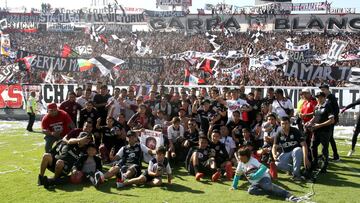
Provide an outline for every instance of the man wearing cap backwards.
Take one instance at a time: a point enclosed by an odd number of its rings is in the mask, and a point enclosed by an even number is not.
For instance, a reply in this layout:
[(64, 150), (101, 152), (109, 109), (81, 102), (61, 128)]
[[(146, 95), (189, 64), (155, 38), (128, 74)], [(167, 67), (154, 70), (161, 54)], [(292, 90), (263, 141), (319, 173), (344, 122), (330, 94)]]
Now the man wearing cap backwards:
[(327, 102), (325, 93), (321, 92), (317, 92), (315, 96), (318, 103), (314, 111), (314, 117), (310, 121), (305, 124), (305, 127), (314, 132), (311, 142), (312, 160), (311, 168), (316, 169), (318, 162), (318, 147), (321, 143), (323, 147), (322, 152), (324, 159), (324, 165), (319, 172), (326, 173), (328, 163), (329, 155), (328, 147), (333, 123), (335, 122), (333, 110), (329, 102)]
[(127, 135), (128, 141), (128, 145), (123, 147), (117, 152), (115, 156), (110, 155), (110, 161), (116, 161), (120, 160), (119, 163), (109, 169), (109, 171), (104, 174), (104, 179), (108, 179), (116, 175), (118, 176), (117, 182), (121, 185), (125, 180), (140, 176), (141, 172), (141, 168), (142, 156), (143, 152), (147, 153), (150, 155), (156, 154), (155, 150), (152, 150), (146, 147), (145, 145), (137, 143), (138, 139), (136, 132), (132, 131), (128, 131)]
[(334, 94), (331, 93), (329, 89), (329, 85), (325, 84), (324, 84), (319, 87), (323, 93), (325, 93), (327, 99), (330, 105), (333, 110), (334, 119), (334, 123), (331, 126), (330, 137), (330, 141), (331, 147), (333, 151), (333, 160), (335, 161), (339, 161), (340, 159), (339, 155), (337, 150), (336, 143), (333, 136), (334, 132), (334, 128), (337, 123), (338, 123), (339, 119), (339, 107), (337, 99)]
[[(91, 123), (86, 122), (82, 130), (79, 134), (75, 133), (71, 133), (65, 137), (64, 137), (62, 141), (57, 143), (57, 145), (47, 153), (44, 154), (42, 160), (40, 167), (40, 172), (38, 178), (38, 185), (44, 185), (45, 188), (47, 188), (54, 185), (60, 181), (58, 178), (62, 176), (66, 175), (70, 173), (73, 166), (76, 162), (81, 154), (85, 153), (86, 147), (93, 139), (91, 135), (92, 125)], [(46, 168), (55, 173), (52, 179), (48, 179), (45, 175)], [(76, 138), (75, 135), (79, 135)]]
[(48, 152), (47, 153), (51, 150), (52, 146), (54, 143), (62, 138), (74, 128), (74, 123), (73, 123), (71, 118), (65, 111), (61, 110), (59, 110), (56, 104), (57, 103), (52, 103), (48, 105), (48, 112), (43, 118), (41, 123), (42, 131), (45, 135), (44, 140), (45, 138), (45, 152)]

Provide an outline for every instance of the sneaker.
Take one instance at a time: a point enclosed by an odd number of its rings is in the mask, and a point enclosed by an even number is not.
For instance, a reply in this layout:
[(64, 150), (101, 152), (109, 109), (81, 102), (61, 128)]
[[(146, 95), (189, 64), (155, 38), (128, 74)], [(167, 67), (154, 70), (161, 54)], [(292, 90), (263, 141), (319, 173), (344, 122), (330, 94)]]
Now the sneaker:
[(355, 151), (356, 150), (350, 150), (347, 155), (349, 157), (351, 157)]
[(232, 167), (232, 165), (230, 164), (226, 164), (225, 168), (227, 180), (231, 180), (233, 178), (234, 174)]
[(339, 162), (340, 161), (340, 157), (335, 157), (331, 160), (334, 162)]
[(286, 198), (286, 201), (291, 202), (301, 202), (301, 199), (297, 197), (292, 195), (293, 196), (291, 196), (288, 198)]
[(196, 173), (195, 178), (197, 181), (201, 181), (199, 180), (205, 175), (202, 173)]
[(217, 182), (221, 175), (220, 171), (215, 172), (212, 176), (212, 180), (213, 182)]
[(37, 186), (38, 185), (39, 186), (44, 185), (45, 179), (47, 179), (47, 177), (45, 176), (41, 176), (39, 173), (38, 178)]
[(92, 185), (96, 186), (96, 182), (94, 176), (93, 175), (89, 175), (88, 178), (92, 184)]
[(303, 176), (293, 176), (292, 179), (293, 181), (298, 182), (304, 181), (307, 179)]
[(125, 187), (124, 186), (124, 180), (121, 178), (117, 178), (116, 182), (117, 188)]
[(97, 186), (101, 184), (101, 182), (102, 184), (104, 180), (104, 176), (102, 172), (101, 171), (97, 171), (95, 174), (95, 178), (94, 176), (95, 182), (95, 186)]
[(55, 180), (51, 178), (52, 179), (45, 178), (44, 181), (44, 188), (47, 189), (51, 189), (55, 188), (56, 182)]

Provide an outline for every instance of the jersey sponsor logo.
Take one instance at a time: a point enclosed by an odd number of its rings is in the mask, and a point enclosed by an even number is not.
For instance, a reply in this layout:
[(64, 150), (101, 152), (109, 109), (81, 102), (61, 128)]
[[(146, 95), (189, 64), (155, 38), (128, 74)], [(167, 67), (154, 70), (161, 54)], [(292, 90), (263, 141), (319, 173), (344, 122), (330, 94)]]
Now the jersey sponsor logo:
[(63, 123), (61, 122), (57, 122), (49, 125), (51, 126), (49, 127), (52, 127), (55, 133), (56, 132), (62, 132), (63, 130)]

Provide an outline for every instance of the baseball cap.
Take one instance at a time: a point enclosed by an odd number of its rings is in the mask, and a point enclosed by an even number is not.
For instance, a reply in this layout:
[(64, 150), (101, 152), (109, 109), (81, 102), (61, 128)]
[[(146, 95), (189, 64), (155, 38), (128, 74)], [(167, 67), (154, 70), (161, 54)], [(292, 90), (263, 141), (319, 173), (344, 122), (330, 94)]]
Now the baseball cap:
[(305, 88), (301, 90), (301, 94), (306, 93), (310, 93), (310, 89), (309, 88)]
[(319, 86), (320, 89), (323, 88), (329, 89), (329, 85), (327, 84), (323, 84)]
[(49, 110), (56, 110), (57, 108), (57, 104), (55, 103), (50, 103), (50, 105), (49, 103), (47, 107), (48, 109)]
[(206, 99), (201, 102), (202, 105), (206, 103), (210, 104), (211, 103), (209, 99)]
[(325, 93), (323, 92), (317, 92), (315, 95), (316, 98), (321, 97), (319, 96), (326, 97)]

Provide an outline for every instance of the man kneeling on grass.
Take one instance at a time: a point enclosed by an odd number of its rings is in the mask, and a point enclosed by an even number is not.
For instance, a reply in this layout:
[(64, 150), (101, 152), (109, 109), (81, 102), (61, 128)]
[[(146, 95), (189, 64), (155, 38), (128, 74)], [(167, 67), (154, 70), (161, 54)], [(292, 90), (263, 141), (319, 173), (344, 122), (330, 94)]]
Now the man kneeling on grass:
[(119, 163), (109, 169), (109, 171), (105, 173), (103, 179), (108, 179), (116, 175), (117, 177), (117, 185), (122, 187), (122, 183), (128, 179), (137, 177), (141, 175), (141, 168), (142, 156), (143, 152), (151, 155), (155, 154), (155, 150), (152, 150), (146, 147), (145, 145), (137, 143), (138, 137), (135, 131), (128, 131), (127, 136), (128, 140), (128, 144), (120, 149), (115, 156), (110, 155), (110, 161), (116, 161), (120, 160)]
[(265, 165), (261, 164), (258, 160), (251, 156), (251, 152), (248, 148), (244, 148), (239, 150), (239, 161), (233, 181), (233, 186), (229, 189), (236, 190), (239, 182), (240, 176), (244, 175), (248, 180), (251, 184), (248, 189), (248, 193), (252, 195), (265, 195), (265, 194), (278, 196), (286, 199), (286, 201), (294, 202), (298, 202), (301, 200), (294, 196), (289, 192), (276, 185), (272, 183), (268, 170)]
[(156, 157), (152, 159), (149, 163), (148, 168), (147, 170), (143, 172), (143, 174), (136, 178), (131, 179), (118, 184), (117, 186), (120, 187), (127, 186), (135, 184), (137, 185), (148, 184), (151, 186), (161, 186), (162, 184), (162, 176), (164, 173), (164, 171), (166, 171), (168, 182), (170, 185), (171, 183), (172, 175), (172, 171), (169, 162), (167, 158), (165, 158), (166, 151), (167, 151), (165, 147), (161, 146), (156, 150)]

